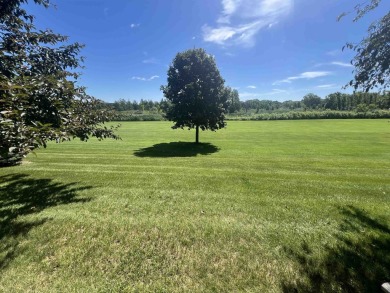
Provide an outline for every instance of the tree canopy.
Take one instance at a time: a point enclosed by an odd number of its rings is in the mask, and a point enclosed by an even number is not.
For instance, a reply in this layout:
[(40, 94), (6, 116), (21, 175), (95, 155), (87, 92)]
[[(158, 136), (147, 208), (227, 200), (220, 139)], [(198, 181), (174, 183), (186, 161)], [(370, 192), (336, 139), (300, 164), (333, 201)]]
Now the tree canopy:
[(186, 127), (196, 129), (196, 143), (199, 143), (199, 129), (205, 130), (208, 129), (214, 131), (225, 127), (224, 115), (227, 109), (228, 91), (225, 90), (224, 84), (224, 80), (221, 76), (214, 59), (211, 55), (207, 54), (204, 49), (192, 49), (177, 54), (168, 70), (167, 85), (161, 87), (165, 97), (171, 102), (171, 106), (168, 110), (166, 114), (167, 119), (175, 122), (173, 129)]
[(302, 101), (306, 107), (311, 109), (315, 109), (321, 105), (321, 98), (318, 96), (312, 93), (309, 93), (303, 97)]
[(233, 89), (230, 87), (226, 87), (225, 89), (227, 97), (228, 107), (228, 111), (229, 113), (233, 113), (238, 112), (241, 108), (238, 90), (237, 89)]
[[(1, 1), (0, 10), (0, 166), (18, 163), (27, 154), (32, 150), (40, 146), (46, 147), (47, 142), (51, 140), (63, 141), (78, 137), (82, 140), (87, 140), (91, 135), (100, 139), (107, 138), (119, 138), (114, 133), (114, 127), (107, 128), (101, 124), (111, 119), (112, 113), (104, 108), (102, 102), (88, 95), (83, 87), (77, 84), (78, 74), (76, 69), (81, 67), (83, 58), (78, 56), (83, 46), (78, 43), (68, 44), (68, 37), (54, 33), (50, 30), (38, 30), (34, 25), (34, 16), (28, 13), (22, 5), (27, 4), (28, 0), (8, 0)], [(47, 8), (50, 6), (50, 0), (34, 0), (34, 2)]]
[[(368, 35), (357, 44), (347, 43), (345, 47), (353, 50), (357, 53), (351, 62), (355, 67), (354, 74), (354, 79), (350, 81), (348, 85), (354, 87), (355, 91), (360, 88), (367, 92), (374, 89), (384, 90), (389, 87), (390, 83), (390, 11), (386, 15), (371, 24), (368, 29)], [(370, 11), (378, 7), (381, 1), (382, 0), (372, 0), (355, 6), (356, 15), (353, 21), (357, 21)], [(344, 16), (346, 14), (342, 14), (340, 18)]]

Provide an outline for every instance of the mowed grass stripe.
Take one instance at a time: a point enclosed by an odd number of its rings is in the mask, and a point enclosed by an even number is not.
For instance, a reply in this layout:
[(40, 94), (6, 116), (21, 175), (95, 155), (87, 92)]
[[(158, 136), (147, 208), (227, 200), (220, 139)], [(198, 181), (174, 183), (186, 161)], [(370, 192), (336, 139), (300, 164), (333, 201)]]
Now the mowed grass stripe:
[[(208, 174), (203, 174), (198, 171), (206, 170), (198, 168), (190, 175), (198, 179), (209, 180), (219, 179), (217, 180), (233, 180), (235, 184), (239, 184), (242, 176), (254, 176), (253, 180), (260, 183), (274, 181), (282, 181), (281, 184), (292, 184), (304, 186), (331, 186), (335, 184), (339, 184), (348, 183), (348, 186), (353, 186), (362, 190), (362, 183), (368, 184), (367, 189), (372, 189), (372, 186), (376, 186), (383, 183), (383, 178), (377, 174), (361, 174), (352, 176), (343, 172), (339, 174), (332, 172), (328, 174), (324, 174), (319, 171), (312, 173), (295, 171), (295, 172), (268, 170), (259, 171), (255, 172), (243, 171), (238, 172), (233, 170), (208, 170)], [(127, 169), (119, 170), (115, 169), (111, 170), (100, 170), (93, 167), (89, 168), (78, 168), (76, 171), (72, 168), (34, 168), (29, 170), (37, 172), (72, 172), (81, 178), (91, 176), (91, 173), (97, 173), (93, 176), (100, 174), (114, 174), (120, 177), (124, 177), (119, 181), (128, 180), (144, 180), (146, 175), (149, 180), (158, 181), (162, 181), (172, 176), (176, 176), (178, 180), (186, 180), (188, 174), (184, 175), (176, 170), (170, 171), (161, 169), (153, 170), (143, 168)], [(103, 183), (107, 177), (105, 176), (97, 176), (96, 179), (101, 179)], [(384, 186), (387, 190), (390, 184), (385, 184)], [(301, 179), (295, 179), (298, 175)], [(187, 180), (191, 182), (192, 178)]]

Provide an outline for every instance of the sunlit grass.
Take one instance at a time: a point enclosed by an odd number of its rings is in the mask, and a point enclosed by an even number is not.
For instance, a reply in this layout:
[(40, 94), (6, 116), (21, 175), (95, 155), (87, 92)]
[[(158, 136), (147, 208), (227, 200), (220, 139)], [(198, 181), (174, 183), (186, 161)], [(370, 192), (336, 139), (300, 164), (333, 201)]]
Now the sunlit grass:
[(195, 139), (194, 131), (171, 130), (169, 122), (137, 122), (123, 123), (120, 132), (123, 141), (95, 141), (54, 144), (29, 156), (22, 166), (0, 169), (0, 291), (9, 292), (188, 292), (205, 291), (294, 292), (295, 288), (303, 292), (375, 292), (383, 281), (390, 279), (390, 124), (385, 120), (317, 120), (299, 121), (229, 122), (228, 128), (217, 132), (201, 132), (199, 146), (190, 143)]

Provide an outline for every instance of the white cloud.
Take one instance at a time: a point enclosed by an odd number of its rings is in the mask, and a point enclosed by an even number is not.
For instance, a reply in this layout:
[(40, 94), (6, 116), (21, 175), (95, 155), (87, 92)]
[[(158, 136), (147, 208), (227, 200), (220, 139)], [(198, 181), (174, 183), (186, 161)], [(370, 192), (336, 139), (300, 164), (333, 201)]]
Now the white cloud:
[(222, 45), (240, 45), (249, 47), (254, 45), (255, 41), (255, 37), (261, 29), (266, 27), (271, 28), (284, 16), (288, 14), (292, 9), (294, 0), (221, 0), (223, 9), (217, 21), (217, 25), (215, 26), (203, 25), (203, 37), (206, 42), (211, 42)]
[(313, 66), (315, 67), (319, 67), (333, 65), (344, 67), (353, 67), (353, 65), (349, 63), (340, 61), (332, 61), (334, 62), (324, 63), (318, 63)]
[(290, 10), (292, 8), (293, 2), (294, 1), (288, 0), (265, 0), (261, 1), (261, 6), (256, 6), (256, 2), (260, 1), (252, 0), (251, 3), (254, 7), (256, 9), (251, 9), (250, 5), (246, 8), (251, 12), (251, 14), (264, 16), (265, 15), (279, 16), (280, 14)]
[(160, 77), (157, 75), (153, 75), (155, 76), (152, 76), (149, 78), (134, 76), (133, 75), (132, 80), (148, 81), (151, 81)]
[(249, 85), (248, 87), (247, 85), (247, 88), (254, 89), (258, 88), (257, 87), (253, 85)]
[(260, 92), (262, 93), (256, 92), (258, 93), (252, 92), (240, 92), (239, 94), (240, 98), (245, 99), (256, 99), (254, 98), (262, 99), (267, 96), (278, 95), (283, 94), (287, 94), (288, 92), (287, 90), (277, 89), (272, 89), (272, 91), (268, 92)]
[(338, 88), (340, 87), (335, 84), (325, 84), (323, 85), (318, 85), (317, 88), (327, 89), (334, 88)]
[(132, 29), (140, 27), (140, 24), (132, 23), (130, 26), (131, 30)]
[(332, 74), (332, 72), (324, 71), (312, 71), (308, 72), (304, 72), (296, 76), (292, 76), (282, 80), (274, 82), (272, 85), (278, 85), (284, 83), (290, 83), (294, 80), (305, 79), (313, 79), (315, 78), (327, 76)]
[(332, 56), (336, 56), (341, 54), (342, 50), (338, 49), (334, 50), (333, 50), (326, 52), (326, 55)]
[(154, 58), (150, 58), (143, 60), (142, 63), (147, 64), (160, 64), (160, 61), (158, 59)]
[(278, 22), (274, 22), (269, 24), (268, 23), (268, 28), (271, 29), (274, 25), (278, 24)]
[(256, 21), (258, 22), (254, 22), (240, 26), (224, 26), (216, 28), (213, 28), (207, 25), (203, 25), (204, 40), (207, 42), (211, 42), (222, 45), (227, 45), (232, 44), (241, 45), (249, 47), (254, 45), (254, 37), (261, 28), (266, 27), (267, 23), (260, 21)]
[(287, 78), (290, 80), (303, 79), (310, 79), (320, 77), (327, 76), (331, 74), (331, 72), (325, 71), (313, 71), (309, 72), (305, 72), (300, 74), (300, 75)]
[(230, 16), (235, 13), (241, 1), (239, 0), (222, 0), (223, 11), (222, 14), (217, 21), (219, 23), (230, 23)]
[(221, 45), (238, 33), (238, 28), (228, 27), (213, 28), (206, 25), (202, 27), (204, 34), (204, 40), (207, 42), (213, 42)]
[(353, 65), (349, 63), (342, 62), (336, 61), (330, 63), (333, 65), (335, 65), (345, 67), (353, 67)]
[(286, 93), (287, 91), (288, 90), (276, 89), (272, 89), (273, 93), (272, 91), (273, 94), (280, 93)]

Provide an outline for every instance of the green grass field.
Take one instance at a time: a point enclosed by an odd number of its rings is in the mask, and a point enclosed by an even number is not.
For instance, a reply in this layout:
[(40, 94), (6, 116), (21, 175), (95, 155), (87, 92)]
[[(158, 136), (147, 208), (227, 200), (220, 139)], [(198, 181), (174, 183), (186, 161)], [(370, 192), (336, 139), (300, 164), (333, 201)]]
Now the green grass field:
[(119, 132), (123, 141), (96, 141), (53, 144), (30, 155), (21, 166), (0, 169), (0, 292), (343, 292), (379, 292), (381, 283), (390, 280), (390, 123), (386, 120), (302, 120), (296, 121), (230, 122), (226, 129), (215, 132), (200, 132), (200, 146), (193, 145), (194, 130), (171, 130), (169, 122), (124, 122)]

